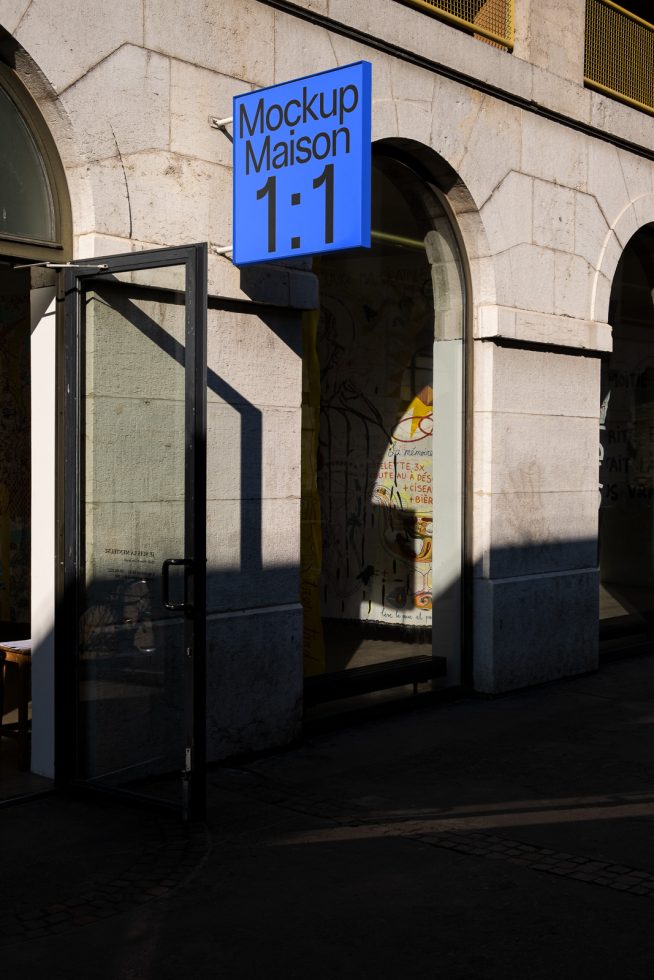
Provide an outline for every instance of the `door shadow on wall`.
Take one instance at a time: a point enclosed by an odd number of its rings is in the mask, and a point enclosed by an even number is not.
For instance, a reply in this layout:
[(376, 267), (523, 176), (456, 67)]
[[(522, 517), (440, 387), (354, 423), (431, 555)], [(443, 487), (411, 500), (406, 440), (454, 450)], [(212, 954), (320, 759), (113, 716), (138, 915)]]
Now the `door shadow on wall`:
[[(263, 478), (263, 410), (248, 399), (210, 365), (207, 370), (208, 411), (221, 404), (228, 406), (239, 417), (238, 447), (239, 469), (234, 486), (223, 487), (226, 501), (236, 498), (240, 500), (239, 542), (225, 565), (224, 573), (214, 566), (216, 577), (209, 592), (208, 607), (211, 612), (247, 608), (255, 597), (263, 598), (267, 604), (286, 601), (292, 579), (291, 593), (298, 596), (299, 568), (277, 564), (264, 569), (263, 552), (264, 534), (262, 504), (265, 493)], [(302, 340), (298, 314), (256, 304), (210, 298), (208, 314), (250, 316), (257, 319), (299, 359), (302, 355)], [(120, 300), (116, 310), (149, 340), (180, 365), (185, 366), (185, 347), (141, 308), (128, 300), (128, 296), (152, 297), (153, 291), (140, 287), (121, 283)], [(231, 469), (231, 460), (221, 454), (221, 443), (219, 434), (212, 447), (217, 457), (207, 461), (219, 473)], [(220, 358), (220, 323), (210, 327), (210, 352)], [(208, 502), (220, 527), (222, 498), (214, 498)], [(269, 470), (287, 465), (286, 459), (276, 459), (268, 446)], [(166, 302), (176, 302), (174, 292), (166, 296)], [(211, 563), (211, 541), (208, 541), (209, 560)], [(234, 530), (223, 525), (225, 533)]]

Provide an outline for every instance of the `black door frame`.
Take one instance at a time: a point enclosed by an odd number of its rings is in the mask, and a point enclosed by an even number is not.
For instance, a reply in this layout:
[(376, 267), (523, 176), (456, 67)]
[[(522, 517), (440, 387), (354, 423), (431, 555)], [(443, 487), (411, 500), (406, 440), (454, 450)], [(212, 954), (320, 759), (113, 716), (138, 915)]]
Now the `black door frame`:
[[(57, 592), (55, 623), (55, 779), (58, 786), (90, 786), (80, 778), (80, 750), (78, 718), (78, 669), (81, 519), (81, 405), (80, 392), (83, 311), (82, 304), (85, 284), (112, 274), (184, 265), (186, 278), (185, 331), (185, 539), (187, 554), (176, 557), (188, 559), (184, 615), (183, 694), (185, 746), (180, 748), (180, 768), (183, 781), (183, 819), (203, 820), (206, 809), (206, 485), (207, 299), (207, 243), (198, 244), (98, 257), (73, 263), (62, 270), (61, 282), (58, 357), (59, 400), (57, 445), (59, 462)], [(114, 790), (117, 795), (132, 796), (123, 790)]]

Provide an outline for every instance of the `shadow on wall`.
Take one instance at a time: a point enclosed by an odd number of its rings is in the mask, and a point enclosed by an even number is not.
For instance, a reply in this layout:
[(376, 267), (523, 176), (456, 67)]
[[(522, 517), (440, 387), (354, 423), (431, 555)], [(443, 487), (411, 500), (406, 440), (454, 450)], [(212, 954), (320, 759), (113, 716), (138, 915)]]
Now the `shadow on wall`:
[[(219, 468), (235, 467), (232, 494), (213, 497), (209, 504), (209, 555), (208, 570), (210, 754), (214, 758), (285, 742), (298, 730), (302, 699), (302, 619), (299, 564), (279, 556), (265, 558), (265, 540), (271, 540), (263, 515), (264, 452), (269, 454), (271, 443), (264, 439), (262, 410), (211, 367), (208, 374), (209, 406), (227, 407), (238, 418), (237, 439), (222, 452), (219, 439), (213, 464)], [(494, 549), (467, 577), (474, 590), (476, 645), (480, 656), (473, 675), (481, 690), (500, 691), (588, 669), (595, 665), (597, 638), (596, 540), (541, 542), (553, 533), (546, 527), (541, 535), (533, 519), (519, 546)], [(171, 526), (158, 535), (157, 545), (144, 562), (113, 562), (110, 572), (100, 564), (91, 569), (81, 618), (82, 670), (91, 703), (100, 703), (108, 732), (115, 721), (113, 702), (131, 717), (144, 717), (135, 690), (157, 688), (162, 706), (155, 713), (166, 731), (175, 727), (165, 719), (179, 709), (181, 622), (163, 610), (159, 593), (159, 571), (164, 558), (179, 557), (179, 529)], [(427, 541), (420, 513), (372, 507), (374, 521), (396, 558), (411, 558)], [(122, 291), (119, 311), (140, 334), (178, 364), (184, 365), (185, 347)], [(299, 323), (287, 315), (256, 306), (250, 319), (264, 322), (267, 331), (287, 348), (293, 360), (301, 356)], [(438, 644), (447, 644), (449, 633), (440, 626), (458, 601), (460, 568), (453, 568), (435, 595), (433, 630)], [(211, 363), (219, 363), (220, 316), (243, 315), (240, 304), (215, 301)], [(299, 501), (286, 531), (276, 526), (273, 541), (290, 538), (289, 555), (298, 555)], [(146, 742), (126, 720), (120, 729), (128, 734), (111, 748), (103, 738), (95, 739), (105, 753)], [(272, 464), (298, 465), (266, 456), (266, 480)], [(132, 429), (122, 431), (116, 421), (117, 440), (132, 438)], [(403, 572), (398, 586), (416, 589)], [(101, 768), (119, 765), (119, 757), (102, 761)], [(102, 552), (106, 543), (95, 539), (94, 550)], [(247, 334), (241, 333), (238, 341), (248, 344)]]

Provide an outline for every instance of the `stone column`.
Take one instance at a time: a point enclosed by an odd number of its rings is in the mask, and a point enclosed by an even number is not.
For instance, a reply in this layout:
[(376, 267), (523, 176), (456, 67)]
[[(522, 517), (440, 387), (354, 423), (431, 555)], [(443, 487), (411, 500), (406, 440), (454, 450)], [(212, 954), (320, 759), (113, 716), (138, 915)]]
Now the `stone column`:
[(498, 307), (483, 307), (479, 310), (475, 358), (474, 426), (477, 451), (474, 504), (477, 550), (474, 571), (474, 686), (479, 691), (493, 693), (595, 669), (597, 665), (598, 622), (597, 527), (600, 351), (610, 347), (609, 325)]
[(515, 0), (515, 35), (514, 56), (580, 85), (583, 81), (585, 21), (585, 0), (558, 0), (554, 3), (545, 3), (540, 0)]

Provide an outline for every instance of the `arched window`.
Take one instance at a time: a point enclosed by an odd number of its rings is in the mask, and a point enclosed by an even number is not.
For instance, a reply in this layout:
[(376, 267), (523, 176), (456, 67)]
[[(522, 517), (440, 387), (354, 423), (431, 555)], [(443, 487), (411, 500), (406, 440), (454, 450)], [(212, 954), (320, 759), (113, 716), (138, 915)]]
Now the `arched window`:
[(412, 660), (429, 684), (440, 673), (439, 684), (458, 683), (461, 616), (464, 274), (455, 235), (441, 196), (406, 163), (378, 147), (373, 157), (372, 248), (321, 257), (316, 266), (320, 284), (320, 316), (305, 329), (304, 470), (302, 567), (305, 614), (305, 664), (309, 675), (380, 666), (379, 686), (392, 686), (382, 677), (385, 667), (404, 673), (400, 660)]
[(608, 639), (627, 633), (635, 637), (654, 634), (654, 254), (654, 226), (650, 225), (640, 229), (627, 244), (617, 268), (611, 294), (609, 317), (613, 330), (613, 352), (602, 364), (600, 424), (600, 487), (599, 542), (601, 638)]
[(36, 259), (56, 258), (65, 252), (70, 234), (70, 224), (63, 169), (44, 122), (32, 100), (9, 69), (0, 65), (0, 197), (0, 254)]

